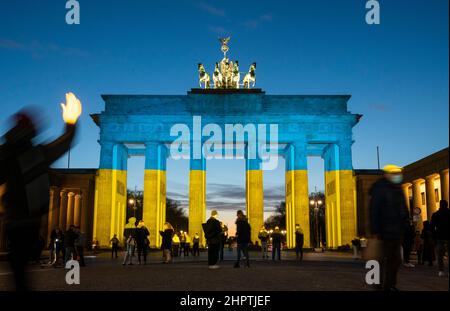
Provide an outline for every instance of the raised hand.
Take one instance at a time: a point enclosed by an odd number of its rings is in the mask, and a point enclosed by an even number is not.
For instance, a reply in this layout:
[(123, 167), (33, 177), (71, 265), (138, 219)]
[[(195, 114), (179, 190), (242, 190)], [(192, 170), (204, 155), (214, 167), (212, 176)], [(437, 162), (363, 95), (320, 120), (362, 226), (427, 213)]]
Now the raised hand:
[(75, 124), (81, 114), (82, 110), (82, 106), (80, 101), (73, 93), (69, 92), (70, 93), (66, 93), (66, 104), (61, 103), (61, 106), (63, 110), (63, 119), (66, 123), (71, 124)]

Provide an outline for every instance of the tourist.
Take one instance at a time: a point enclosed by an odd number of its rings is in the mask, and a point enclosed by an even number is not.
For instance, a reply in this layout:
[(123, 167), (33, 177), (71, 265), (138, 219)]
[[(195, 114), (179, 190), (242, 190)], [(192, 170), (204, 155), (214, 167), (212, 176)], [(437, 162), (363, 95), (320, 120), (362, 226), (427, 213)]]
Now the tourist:
[(184, 251), (186, 243), (186, 238), (184, 234), (184, 231), (181, 231), (179, 237), (179, 256), (181, 257), (182, 253), (183, 255), (184, 257)]
[(200, 241), (200, 237), (198, 233), (196, 233), (194, 234), (193, 243), (193, 256), (199, 256), (200, 254), (199, 247)]
[(111, 248), (112, 246), (111, 253), (111, 258), (113, 259), (117, 259), (118, 257), (118, 253), (119, 239), (117, 238), (117, 234), (114, 234), (113, 238), (110, 240)]
[(228, 230), (227, 226), (224, 225), (222, 221), (221, 223), (222, 233), (220, 238), (219, 255), (219, 260), (222, 261), (224, 260), (224, 249), (228, 236)]
[(172, 238), (172, 251), (173, 257), (178, 257), (180, 253), (180, 238), (178, 234), (179, 233), (175, 233)]
[(131, 231), (127, 238), (126, 243), (126, 249), (124, 259), (122, 265), (126, 265), (129, 259), (129, 261), (128, 265), (133, 265), (132, 260), (135, 249), (137, 243), (136, 242), (135, 231)]
[(32, 117), (38, 116), (40, 112), (22, 111), (16, 114), (13, 120), (14, 126), (5, 133), (2, 140), (4, 144), (0, 146), (0, 186), (4, 189), (2, 221), (9, 244), (9, 260), (14, 277), (16, 290), (21, 291), (28, 290), (25, 267), (31, 255), (33, 245), (39, 237), (41, 218), (48, 212), (49, 202), (49, 166), (64, 154), (70, 147), (76, 131), (76, 124), (81, 112), (81, 102), (71, 93), (67, 93), (66, 97), (67, 105), (62, 104), (65, 127), (64, 134), (49, 144), (33, 145), (33, 140), (38, 134), (38, 125)]
[(143, 221), (141, 220), (138, 225), (138, 227), (136, 231), (136, 242), (138, 257), (138, 263), (140, 266), (141, 262), (141, 255), (143, 258), (144, 265), (146, 264), (147, 256), (147, 249), (149, 244), (149, 240), (148, 238), (150, 234)]
[(283, 236), (278, 226), (277, 225), (271, 234), (272, 244), (272, 259), (274, 262), (275, 258), (276, 256), (278, 260), (281, 260), (281, 250), (282, 240)]
[(301, 229), (299, 224), (296, 224), (295, 229), (295, 235), (296, 249), (296, 259), (302, 261), (303, 259), (303, 254), (304, 238), (304, 234), (302, 229)]
[(414, 242), (414, 250), (416, 251), (418, 264), (421, 265), (423, 264), (423, 256), (422, 258), (423, 250), (423, 240), (422, 242), (420, 231), (416, 231), (415, 233)]
[(85, 265), (84, 253), (84, 249), (86, 242), (86, 237), (84, 231), (83, 233), (79, 227), (75, 227), (75, 232), (76, 232), (78, 236), (76, 239), (74, 244), (80, 266), (84, 267)]
[(268, 253), (268, 247), (269, 233), (266, 229), (265, 226), (262, 226), (258, 234), (258, 238), (260, 239), (261, 243), (261, 249), (262, 257), (263, 259), (267, 259), (269, 258)]
[(433, 237), (433, 232), (431, 227), (429, 221), (424, 221), (423, 223), (423, 227), (421, 235), (421, 238), (423, 242), (423, 252), (422, 257), (423, 263), (428, 262), (428, 266), (433, 266), (433, 263), (435, 259), (435, 251)]
[(191, 239), (187, 232), (183, 232), (184, 236), (185, 236), (185, 240), (184, 255), (186, 257), (188, 257), (191, 250), (190, 251)]
[(207, 242), (208, 246), (208, 265), (210, 269), (216, 269), (220, 267), (217, 264), (219, 256), (220, 238), (221, 238), (222, 230), (219, 219), (218, 221), (218, 213), (215, 209), (211, 211), (211, 216), (206, 223), (202, 225)]
[(412, 219), (410, 219), (410, 223), (408, 227), (406, 229), (404, 234), (402, 243), (403, 255), (403, 266), (409, 268), (413, 268), (414, 266), (410, 261), (410, 257), (412, 248), (414, 243), (415, 232), (415, 228), (413, 224)]
[(380, 251), (381, 283), (379, 288), (388, 291), (396, 291), (397, 276), (398, 270), (401, 264), (401, 240), (404, 233), (409, 224), (409, 214), (401, 185), (403, 179), (402, 172), (402, 168), (394, 165), (388, 165), (383, 168), (384, 176), (374, 184), (370, 190), (371, 198), (369, 208), (369, 216), (370, 230), (380, 247)]
[(163, 251), (164, 261), (165, 262), (162, 262), (167, 264), (171, 262), (172, 241), (172, 239), (174, 235), (174, 230), (171, 224), (167, 222), (164, 225), (164, 231), (160, 231), (160, 235), (162, 236), (162, 241), (161, 248)]
[(58, 227), (53, 230), (52, 231), (50, 235), (50, 242), (49, 246), (50, 252), (50, 259), (49, 264), (53, 264), (57, 265), (60, 257), (60, 253), (62, 252), (63, 244), (63, 240), (64, 238), (63, 233)]
[(241, 252), (244, 256), (245, 264), (248, 268), (250, 266), (249, 262), (249, 252), (248, 250), (251, 239), (251, 228), (244, 213), (240, 210), (237, 211), (236, 230), (237, 252), (237, 260), (233, 268), (240, 268)]
[(445, 200), (440, 200), (440, 206), (439, 210), (432, 215), (431, 220), (431, 227), (434, 233), (434, 237), (435, 241), (438, 260), (438, 270), (439, 268), (438, 276), (445, 276), (444, 269), (444, 256), (447, 251), (447, 261), (449, 258), (448, 254), (449, 240), (449, 215), (448, 202)]
[(75, 226), (71, 225), (64, 235), (65, 237), (64, 241), (65, 253), (65, 263), (66, 263), (71, 259), (76, 259), (75, 242), (78, 237), (78, 235), (75, 230)]

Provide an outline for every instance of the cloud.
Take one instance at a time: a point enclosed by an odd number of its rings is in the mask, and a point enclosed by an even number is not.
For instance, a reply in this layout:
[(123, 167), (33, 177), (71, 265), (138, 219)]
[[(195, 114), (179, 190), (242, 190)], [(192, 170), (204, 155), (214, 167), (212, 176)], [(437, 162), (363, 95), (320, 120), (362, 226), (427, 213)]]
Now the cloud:
[(2, 38), (0, 38), (0, 49), (5, 49), (15, 51), (22, 51), (30, 54), (34, 58), (42, 58), (49, 55), (54, 54), (59, 54), (64, 56), (75, 57), (88, 57), (89, 53), (80, 49), (72, 47), (62, 47), (54, 43), (45, 43), (35, 40), (29, 43), (24, 43), (13, 40)]
[(198, 8), (207, 13), (211, 15), (225, 17), (226, 15), (225, 10), (211, 5), (205, 2), (198, 2), (196, 5)]
[(248, 29), (256, 29), (263, 24), (269, 22), (271, 22), (273, 18), (271, 13), (268, 13), (261, 15), (256, 18), (247, 20), (242, 24)]
[(225, 28), (221, 26), (217, 26), (209, 25), (208, 28), (211, 32), (220, 34), (224, 34), (228, 33), (226, 29)]

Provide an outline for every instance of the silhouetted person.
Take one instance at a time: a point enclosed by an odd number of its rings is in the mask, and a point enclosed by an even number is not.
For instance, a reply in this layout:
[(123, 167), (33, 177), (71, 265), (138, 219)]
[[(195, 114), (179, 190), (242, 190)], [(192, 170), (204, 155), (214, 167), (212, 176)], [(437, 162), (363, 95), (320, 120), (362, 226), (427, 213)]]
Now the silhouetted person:
[(417, 256), (418, 264), (421, 265), (423, 264), (423, 255), (422, 257), (423, 251), (423, 240), (422, 242), (420, 231), (416, 231), (415, 233), (414, 242), (414, 248), (417, 254)]
[(276, 260), (275, 259), (276, 256), (278, 260), (281, 260), (281, 251), (282, 237), (283, 237), (278, 226), (276, 226), (274, 230), (271, 234), (272, 242), (272, 260)]
[(3, 197), (3, 205), (5, 209), (5, 224), (6, 234), (10, 247), (9, 259), (14, 275), (16, 289), (22, 291), (28, 289), (24, 270), (26, 264), (30, 257), (33, 245), (38, 240), (41, 215), (48, 213), (49, 199), (49, 178), (48, 174), (49, 166), (64, 154), (69, 148), (75, 134), (75, 125), (81, 112), (81, 104), (72, 93), (66, 94), (67, 105), (63, 105), (63, 118), (66, 124), (64, 134), (50, 144), (33, 145), (32, 140), (37, 134), (37, 127), (30, 114), (26, 112), (20, 112), (14, 116), (14, 126), (4, 136), (4, 144), (0, 146), (0, 185), (6, 184), (6, 191)]
[(208, 246), (208, 264), (210, 269), (216, 269), (220, 267), (217, 264), (219, 258), (219, 254), (220, 240), (222, 232), (222, 228), (218, 219), (217, 221), (218, 214), (216, 210), (211, 210), (211, 216), (205, 224), (203, 224), (203, 228), (207, 242)]
[(423, 240), (423, 250), (422, 259), (423, 263), (428, 262), (428, 266), (433, 266), (433, 263), (435, 259), (435, 251), (433, 237), (433, 231), (428, 220), (423, 222), (423, 227), (421, 235), (421, 239)]
[(191, 243), (191, 239), (188, 233), (187, 232), (183, 232), (184, 237), (185, 235), (185, 239), (184, 256), (187, 257), (188, 257), (190, 252), (191, 252), (191, 248), (190, 247)]
[(111, 247), (112, 247), (111, 252), (111, 258), (118, 258), (118, 249), (119, 241), (116, 234), (115, 233), (113, 237), (110, 241)]
[(50, 244), (49, 242), (50, 255), (49, 264), (57, 264), (59, 260), (63, 247), (63, 243), (64, 239), (63, 232), (58, 228), (56, 228), (51, 232), (50, 237)]
[(403, 255), (404, 266), (408, 268), (413, 268), (414, 266), (410, 261), (410, 257), (414, 242), (415, 234), (415, 228), (412, 222), (412, 220), (410, 220), (410, 222), (406, 229), (404, 234), (402, 243)]
[(296, 248), (296, 259), (302, 261), (303, 259), (303, 253), (304, 239), (304, 235), (303, 231), (297, 223), (296, 228), (295, 234)]
[(86, 245), (86, 237), (85, 233), (81, 231), (79, 227), (75, 227), (75, 231), (78, 235), (78, 236), (75, 241), (75, 249), (79, 262), (82, 267), (86, 266), (84, 256), (84, 249)]
[(245, 263), (248, 268), (250, 266), (249, 261), (249, 244), (251, 240), (251, 228), (244, 213), (241, 210), (237, 211), (236, 230), (237, 252), (237, 260), (233, 268), (240, 268), (241, 252), (245, 258)]
[(439, 276), (444, 276), (444, 256), (447, 251), (447, 260), (449, 260), (448, 252), (449, 242), (449, 215), (448, 202), (445, 200), (440, 200), (440, 206), (439, 210), (432, 215), (431, 220), (431, 228), (434, 233), (433, 237), (435, 241), (438, 260)]
[(163, 251), (164, 259), (164, 263), (169, 264), (171, 261), (172, 241), (174, 233), (174, 229), (170, 223), (166, 222), (164, 225), (164, 231), (160, 231), (160, 235), (162, 236), (162, 241), (161, 248)]
[(137, 253), (138, 251), (138, 263), (140, 266), (141, 262), (141, 256), (142, 256), (144, 264), (146, 264), (147, 256), (147, 251), (149, 243), (148, 237), (150, 234), (148, 230), (144, 224), (142, 220), (138, 225), (138, 229), (136, 231)]
[(264, 259), (268, 259), (268, 247), (269, 233), (266, 229), (265, 226), (262, 226), (258, 234), (258, 238), (260, 239), (261, 243), (261, 248), (262, 258)]
[(72, 257), (75, 261), (76, 259), (75, 242), (78, 237), (78, 233), (76, 232), (75, 227), (71, 225), (65, 234), (64, 244), (65, 252), (65, 258), (64, 262), (67, 263), (71, 258)]
[(370, 191), (371, 196), (369, 210), (371, 234), (380, 242), (381, 249), (379, 254), (381, 273), (381, 289), (388, 291), (396, 291), (397, 275), (399, 267), (401, 264), (401, 240), (405, 231), (409, 224), (409, 215), (401, 185), (403, 179), (402, 172), (402, 168), (394, 165), (388, 165), (383, 168), (384, 172), (384, 177), (377, 181), (372, 187)]
[(222, 261), (224, 260), (224, 249), (228, 236), (228, 229), (221, 221), (222, 233), (220, 238), (219, 255), (219, 260)]
[(200, 238), (198, 234), (199, 233), (195, 233), (193, 240), (193, 256), (199, 256), (200, 254), (199, 248)]

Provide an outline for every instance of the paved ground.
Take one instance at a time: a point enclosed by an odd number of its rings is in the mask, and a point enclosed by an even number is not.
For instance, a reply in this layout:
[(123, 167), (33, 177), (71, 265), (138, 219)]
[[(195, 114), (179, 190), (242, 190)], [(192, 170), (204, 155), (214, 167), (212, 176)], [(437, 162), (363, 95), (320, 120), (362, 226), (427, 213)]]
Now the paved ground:
[[(252, 290), (256, 291), (275, 290), (325, 290), (329, 291), (340, 290), (370, 290), (365, 283), (365, 273), (364, 262), (352, 259), (349, 253), (328, 252), (322, 253), (306, 253), (304, 262), (295, 262), (293, 252), (283, 253), (284, 260), (280, 262), (259, 259), (260, 254), (252, 253), (251, 257), (257, 259), (253, 260), (250, 268), (233, 269), (234, 253), (226, 253), (225, 259), (219, 270), (208, 270), (206, 263), (206, 257), (204, 253), (198, 258), (177, 258), (173, 264), (165, 265), (161, 263), (161, 252), (155, 252), (151, 254), (147, 265), (122, 266), (121, 258), (113, 260), (106, 253), (87, 257), (87, 267), (81, 269), (81, 284), (68, 286), (65, 282), (66, 269), (60, 268), (42, 268), (38, 265), (30, 265), (28, 274), (32, 282), (32, 288), (36, 290), (184, 290), (198, 290), (202, 291), (211, 290)], [(398, 287), (402, 290), (430, 290), (449, 291), (449, 277), (438, 277), (436, 267), (419, 266), (411, 269), (402, 268), (399, 275), (399, 282)], [(0, 290), (12, 290), (12, 278), (7, 262), (0, 262)]]

